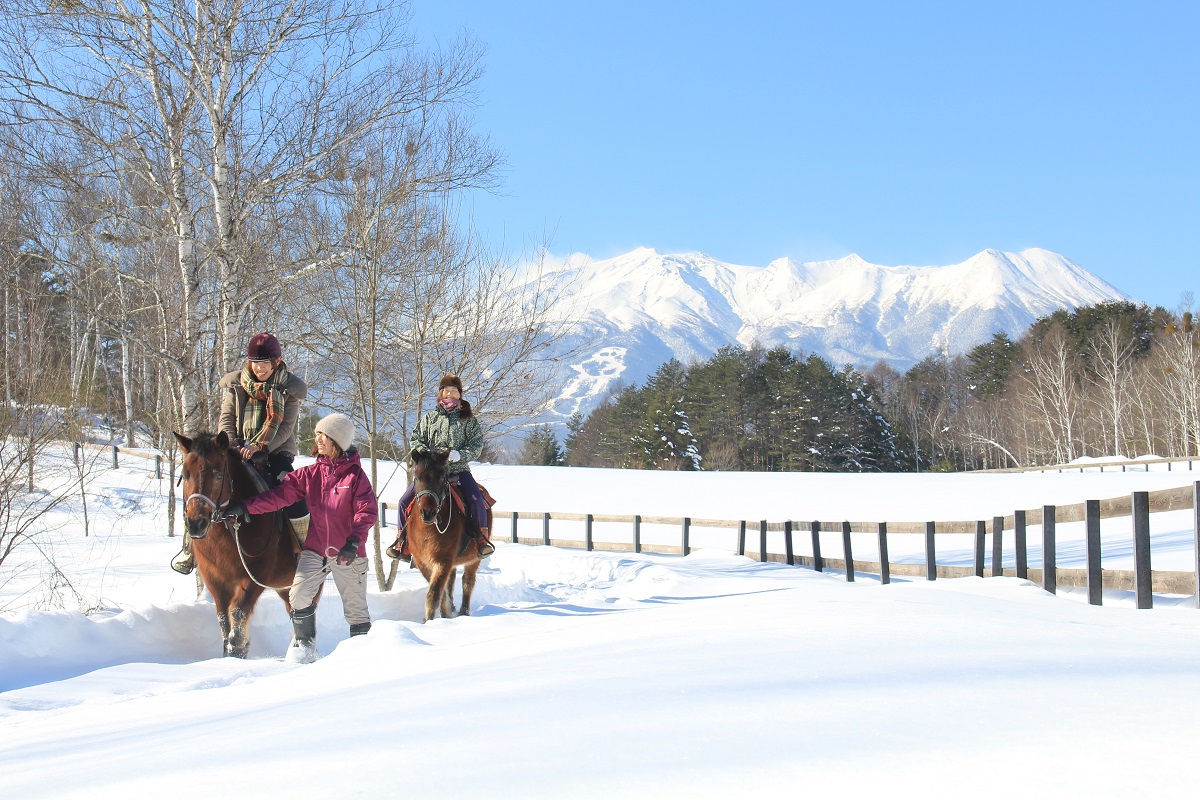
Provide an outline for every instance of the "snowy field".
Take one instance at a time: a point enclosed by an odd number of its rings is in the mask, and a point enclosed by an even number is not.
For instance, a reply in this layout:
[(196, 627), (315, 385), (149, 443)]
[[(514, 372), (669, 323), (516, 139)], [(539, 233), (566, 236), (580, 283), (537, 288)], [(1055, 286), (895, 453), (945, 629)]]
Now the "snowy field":
[[(1136, 610), (1128, 593), (1106, 592), (1104, 608), (1015, 579), (893, 580), (891, 586), (738, 557), (730, 530), (692, 530), (692, 556), (636, 555), (506, 544), (507, 520), (497, 526), (498, 549), (481, 572), (470, 617), (422, 624), (424, 582), (415, 571), (402, 572), (391, 592), (371, 591), (372, 632), (350, 641), (336, 591), (330, 585), (318, 612), (319, 662), (301, 667), (281, 660), (291, 629), (281, 601), (264, 595), (253, 618), (250, 660), (223, 659), (212, 603), (167, 566), (179, 543), (164, 536), (165, 481), (154, 478), (151, 463), (123, 456), (119, 469), (96, 468), (86, 481), (87, 517), (78, 497), (51, 516), (36, 542), (0, 568), (0, 798), (135, 797), (166, 790), (175, 798), (218, 794), (526, 798), (795, 796), (819, 791), (843, 798), (915, 793), (927, 797), (1194, 797), (1193, 745), (1200, 733), (1200, 614), (1191, 598), (1156, 596), (1154, 610)], [(797, 475), (661, 473), (479, 465), (474, 470), (506, 510), (760, 520), (879, 520), (972, 519), (1190, 484), (1192, 473), (1174, 471), (1001, 475)], [(1154, 569), (1189, 570), (1194, 563), (1190, 511), (1153, 515)], [(1131, 568), (1128, 520), (1104, 521), (1105, 568)], [(1083, 566), (1079, 526), (1060, 525), (1059, 567)], [(971, 537), (938, 537), (938, 563), (971, 564)], [(923, 561), (922, 539), (892, 536), (892, 561)], [(66, 452), (38, 472), (42, 488), (69, 473)], [(674, 526), (644, 526), (643, 542), (679, 543)], [(404, 479), (384, 473), (380, 497), (394, 507)], [(628, 525), (596, 526), (597, 541), (629, 541)], [(855, 558), (873, 559), (874, 536), (855, 536)], [(1040, 529), (1030, 528), (1030, 567), (1040, 566)], [(830, 534), (823, 555), (840, 558), (840, 536)], [(541, 536), (540, 521), (522, 521), (521, 536)], [(554, 538), (572, 536), (571, 523), (554, 523)]]

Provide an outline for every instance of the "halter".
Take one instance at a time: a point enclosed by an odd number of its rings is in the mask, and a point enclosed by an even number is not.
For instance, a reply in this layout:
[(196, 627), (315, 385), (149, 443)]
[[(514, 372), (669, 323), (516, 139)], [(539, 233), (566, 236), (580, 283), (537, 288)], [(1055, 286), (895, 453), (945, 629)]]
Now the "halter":
[(440, 495), (429, 489), (423, 489), (416, 494), (414, 498), (414, 503), (418, 503), (421, 497), (427, 495), (434, 498), (436, 505), (434, 519), (434, 526), (440, 535), (444, 534), (449, 529), (453, 514), (453, 502), (448, 503), (449, 510), (447, 521), (443, 527), (440, 523), (440, 514), (443, 503), (450, 495), (450, 483), (447, 479), (446, 491)]
[(224, 520), (224, 516), (220, 511), (227, 506), (232, 498), (233, 488), (233, 482), (230, 465), (227, 463), (225, 470), (225, 478), (222, 482), (225, 498), (220, 504), (202, 492), (195, 492), (187, 496), (184, 501), (185, 510), (188, 503), (193, 499), (198, 498), (208, 504), (213, 510), (209, 520), (209, 527)]

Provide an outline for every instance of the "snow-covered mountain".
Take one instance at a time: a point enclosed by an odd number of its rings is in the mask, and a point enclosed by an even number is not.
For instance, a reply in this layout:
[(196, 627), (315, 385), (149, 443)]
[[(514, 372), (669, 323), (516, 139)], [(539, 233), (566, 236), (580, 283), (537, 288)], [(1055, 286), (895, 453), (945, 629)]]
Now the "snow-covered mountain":
[(945, 266), (885, 266), (872, 264), (855, 255), (832, 261), (799, 263), (783, 257), (763, 267), (728, 264), (698, 253), (666, 254), (643, 248), (604, 261), (576, 254), (542, 277), (571, 301), (565, 307), (568, 318), (578, 322), (578, 342), (587, 342), (583, 355), (573, 362), (553, 412), (561, 420), (578, 410), (587, 414), (615, 381), (637, 385), (671, 356), (686, 362), (705, 359), (725, 344), (784, 346), (795, 353), (816, 353), (837, 366), (852, 364), (866, 368), (881, 360), (903, 371), (931, 354), (962, 354), (1002, 330), (1017, 338), (1035, 320), (1056, 310), (1130, 298), (1065, 257), (1039, 248), (1011, 254), (988, 249), (961, 263)]

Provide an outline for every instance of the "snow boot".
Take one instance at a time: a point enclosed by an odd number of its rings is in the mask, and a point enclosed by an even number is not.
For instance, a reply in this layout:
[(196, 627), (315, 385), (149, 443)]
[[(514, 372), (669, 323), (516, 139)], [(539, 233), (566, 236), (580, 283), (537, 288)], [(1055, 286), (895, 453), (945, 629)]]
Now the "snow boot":
[(294, 631), (292, 647), (310, 648), (315, 645), (316, 626), (315, 617), (315, 606), (311, 605), (304, 609), (293, 611), (292, 618)]
[(367, 634), (371, 627), (371, 622), (369, 621), (364, 623), (358, 623), (350, 625), (350, 636), (352, 637)]
[(494, 546), (490, 541), (488, 527), (481, 527), (479, 530), (479, 536), (477, 542), (478, 552), (481, 559), (488, 557), (496, 550)]
[(175, 571), (181, 574), (186, 575), (190, 574), (196, 567), (195, 558), (191, 550), (191, 546), (190, 537), (185, 534), (182, 548), (178, 556), (171, 564), (171, 568)]
[(411, 562), (411, 554), (406, 551), (406, 535), (402, 529), (394, 543), (387, 548), (385, 552), (389, 557), (406, 562)]

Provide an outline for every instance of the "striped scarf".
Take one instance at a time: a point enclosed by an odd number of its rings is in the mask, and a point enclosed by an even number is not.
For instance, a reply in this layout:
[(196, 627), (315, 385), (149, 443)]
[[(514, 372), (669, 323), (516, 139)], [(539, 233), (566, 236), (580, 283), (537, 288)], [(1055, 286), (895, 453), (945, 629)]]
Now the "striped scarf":
[(240, 377), (241, 386), (249, 397), (242, 415), (242, 437), (246, 444), (261, 445), (265, 450), (282, 422), (285, 402), (281, 387), (285, 386), (290, 377), (285, 364), (282, 361), (266, 381), (257, 381), (248, 363), (243, 367)]

